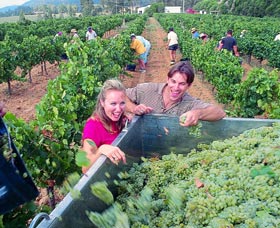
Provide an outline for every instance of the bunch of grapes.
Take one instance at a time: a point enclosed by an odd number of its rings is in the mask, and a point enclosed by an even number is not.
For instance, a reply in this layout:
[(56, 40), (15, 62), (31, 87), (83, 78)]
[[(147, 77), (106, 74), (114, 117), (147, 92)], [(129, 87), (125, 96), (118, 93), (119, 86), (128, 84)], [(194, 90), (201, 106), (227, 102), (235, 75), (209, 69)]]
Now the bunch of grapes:
[[(265, 127), (249, 130), (239, 136), (221, 141), (215, 141), (208, 145), (202, 145), (185, 155), (170, 154), (163, 156), (161, 160), (146, 159), (140, 164), (135, 164), (123, 180), (119, 181), (119, 195), (117, 200), (122, 206), (122, 210), (127, 216), (131, 227), (190, 227), (194, 228), (203, 227), (280, 227), (280, 128), (280, 124), (275, 124), (271, 127)], [(149, 189), (149, 197), (143, 198), (143, 194)]]
[(4, 157), (7, 160), (5, 161), (10, 161), (10, 160), (12, 156), (12, 149), (9, 148), (8, 135), (6, 134), (2, 134), (4, 135), (0, 135), (0, 149), (1, 153)]

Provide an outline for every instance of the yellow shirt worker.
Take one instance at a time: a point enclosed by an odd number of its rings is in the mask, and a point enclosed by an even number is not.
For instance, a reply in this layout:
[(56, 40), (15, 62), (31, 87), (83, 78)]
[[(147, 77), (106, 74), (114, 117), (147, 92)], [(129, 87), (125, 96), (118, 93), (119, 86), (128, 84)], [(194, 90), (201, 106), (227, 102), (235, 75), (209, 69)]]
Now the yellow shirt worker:
[(137, 54), (138, 55), (139, 55), (143, 54), (146, 50), (146, 49), (140, 40), (139, 40), (135, 38), (135, 39), (132, 40), (130, 47), (132, 49), (134, 49)]
[(131, 37), (131, 41), (130, 48), (132, 49), (136, 52), (138, 59), (140, 69), (139, 71), (143, 73), (145, 73), (146, 72), (144, 60), (144, 54), (146, 51), (146, 49), (143, 44), (140, 40), (136, 39), (136, 35), (135, 34), (131, 34), (130, 39)]

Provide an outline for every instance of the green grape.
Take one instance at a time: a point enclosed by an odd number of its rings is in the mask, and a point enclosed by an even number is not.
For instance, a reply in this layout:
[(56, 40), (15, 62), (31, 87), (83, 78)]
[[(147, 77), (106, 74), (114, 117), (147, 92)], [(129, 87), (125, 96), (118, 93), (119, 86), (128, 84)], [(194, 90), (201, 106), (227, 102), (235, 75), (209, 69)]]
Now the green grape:
[(91, 190), (94, 195), (100, 199), (105, 203), (108, 204), (108, 205), (113, 203), (114, 201), (113, 195), (112, 194), (108, 188), (107, 189), (107, 184), (104, 182), (97, 182), (91, 185)]
[(3, 134), (5, 135), (0, 135), (0, 151), (1, 151), (3, 155), (6, 160), (6, 161), (10, 161), (10, 160), (14, 155), (13, 156), (13, 151), (10, 147), (9, 149), (8, 138), (7, 134)]
[(196, 126), (192, 126), (188, 127), (188, 131), (189, 135), (191, 135), (197, 138), (200, 138), (202, 134), (201, 132), (202, 124), (199, 122)]

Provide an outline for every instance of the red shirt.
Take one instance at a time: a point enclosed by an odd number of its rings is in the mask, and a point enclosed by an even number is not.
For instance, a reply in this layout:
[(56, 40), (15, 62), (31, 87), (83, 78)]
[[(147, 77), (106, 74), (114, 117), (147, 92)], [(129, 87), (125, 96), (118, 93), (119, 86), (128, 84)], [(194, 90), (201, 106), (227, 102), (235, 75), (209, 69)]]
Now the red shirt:
[(115, 125), (113, 125), (113, 130), (115, 130), (114, 133), (111, 133), (106, 130), (103, 125), (101, 121), (97, 119), (89, 118), (86, 123), (83, 130), (82, 140), (89, 139), (90, 139), (95, 142), (96, 146), (99, 147), (104, 144), (111, 144), (119, 134), (119, 131), (117, 131)]

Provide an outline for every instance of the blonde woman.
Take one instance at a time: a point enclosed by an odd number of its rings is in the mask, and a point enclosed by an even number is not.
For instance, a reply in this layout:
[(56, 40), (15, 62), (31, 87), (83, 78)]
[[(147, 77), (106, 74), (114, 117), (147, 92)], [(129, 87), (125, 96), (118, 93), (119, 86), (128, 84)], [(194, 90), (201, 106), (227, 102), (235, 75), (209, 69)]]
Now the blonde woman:
[(82, 141), (82, 149), (85, 151), (90, 162), (90, 166), (81, 168), (84, 174), (90, 167), (102, 154), (106, 156), (115, 164), (117, 164), (121, 161), (126, 164), (126, 160), (124, 152), (117, 147), (111, 145), (111, 144), (122, 130), (125, 124), (126, 118), (124, 114), (125, 108), (126, 106), (125, 101), (126, 97), (125, 92), (125, 88), (120, 81), (114, 79), (110, 79), (105, 82), (98, 96), (97, 101), (96, 107), (93, 113), (86, 123), (83, 130)]

